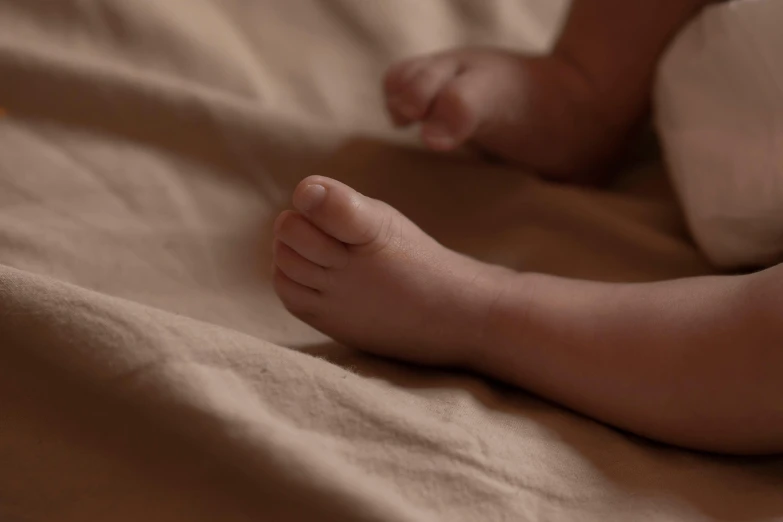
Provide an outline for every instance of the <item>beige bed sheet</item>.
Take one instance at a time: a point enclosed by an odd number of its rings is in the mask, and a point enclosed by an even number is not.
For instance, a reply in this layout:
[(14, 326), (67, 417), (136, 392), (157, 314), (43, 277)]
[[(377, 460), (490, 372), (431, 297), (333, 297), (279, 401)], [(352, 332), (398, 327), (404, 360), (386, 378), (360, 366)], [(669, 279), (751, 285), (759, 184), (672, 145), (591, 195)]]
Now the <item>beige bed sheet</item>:
[(548, 0), (0, 0), (0, 104), (7, 112), (0, 122), (0, 520), (10, 522), (323, 520), (395, 522), (529, 520), (606, 521), (677, 520), (766, 521), (783, 519), (783, 462), (779, 459), (740, 459), (701, 455), (647, 443), (481, 377), (405, 366), (343, 349), (286, 314), (269, 288), (269, 227), (296, 181), (313, 172), (335, 175), (393, 203), (448, 245), (507, 266), (603, 280), (647, 280), (705, 274), (711, 270), (689, 242), (679, 213), (654, 163), (636, 170), (613, 192), (599, 193), (543, 184), (513, 170), (467, 157), (440, 157), (405, 147), (411, 137), (390, 132), (384, 121), (376, 79), (395, 57), (462, 43), (495, 43), (538, 51), (548, 45), (564, 5)]

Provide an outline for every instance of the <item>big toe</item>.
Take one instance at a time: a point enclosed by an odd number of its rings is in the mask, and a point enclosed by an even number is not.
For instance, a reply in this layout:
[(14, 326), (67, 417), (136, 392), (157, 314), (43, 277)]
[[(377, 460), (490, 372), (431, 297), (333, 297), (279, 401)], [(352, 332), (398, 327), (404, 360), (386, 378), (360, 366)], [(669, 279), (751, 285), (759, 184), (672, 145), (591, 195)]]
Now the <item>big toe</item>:
[(295, 208), (301, 212), (320, 230), (342, 242), (351, 245), (366, 245), (387, 235), (390, 225), (393, 220), (395, 211), (381, 202), (364, 196), (348, 186), (333, 179), (320, 176), (311, 176), (300, 182), (294, 193), (293, 200)]

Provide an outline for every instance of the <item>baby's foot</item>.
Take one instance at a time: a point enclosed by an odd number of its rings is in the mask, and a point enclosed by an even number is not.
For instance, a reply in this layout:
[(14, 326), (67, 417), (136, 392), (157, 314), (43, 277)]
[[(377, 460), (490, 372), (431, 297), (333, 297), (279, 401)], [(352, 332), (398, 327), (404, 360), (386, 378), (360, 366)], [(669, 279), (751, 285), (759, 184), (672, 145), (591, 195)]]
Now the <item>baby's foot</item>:
[(394, 123), (401, 126), (421, 122), (421, 141), (433, 150), (452, 150), (471, 140), (487, 151), (554, 177), (570, 179), (603, 165), (623, 142), (623, 138), (644, 109), (645, 99), (621, 103), (616, 100), (606, 102), (599, 89), (586, 73), (570, 61), (554, 54), (546, 57), (531, 57), (501, 50), (483, 49), (467, 49), (420, 57), (394, 65), (386, 75), (384, 85), (387, 107)]
[(293, 196), (295, 211), (283, 211), (275, 221), (274, 260), (275, 266), (274, 283), (276, 292), (289, 311), (315, 328), (344, 344), (425, 364), (465, 365), (472, 348), (480, 344), (488, 314), (503, 284), (513, 272), (479, 262), (443, 247), (397, 211), (383, 202), (366, 197), (340, 182), (313, 175), (300, 183)]

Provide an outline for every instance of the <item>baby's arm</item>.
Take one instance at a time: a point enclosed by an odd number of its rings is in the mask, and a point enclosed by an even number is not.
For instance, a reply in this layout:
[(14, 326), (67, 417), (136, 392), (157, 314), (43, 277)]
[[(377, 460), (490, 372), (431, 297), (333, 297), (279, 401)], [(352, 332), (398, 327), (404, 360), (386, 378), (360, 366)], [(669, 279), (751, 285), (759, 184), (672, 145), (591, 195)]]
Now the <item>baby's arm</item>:
[(643, 115), (648, 106), (657, 65), (668, 44), (685, 24), (693, 18), (702, 8), (716, 0), (573, 0), (570, 12), (551, 56), (556, 60), (565, 60), (578, 72), (592, 94), (589, 102), (601, 108), (592, 112), (601, 118), (609, 134), (616, 133), (615, 140), (621, 142), (630, 125)]
[(701, 8), (716, 0), (574, 0), (567, 20), (554, 50), (554, 54), (567, 57), (588, 76), (590, 80), (600, 82), (598, 86), (614, 99), (627, 97), (625, 91), (630, 89), (638, 95), (645, 93), (649, 90), (657, 63), (667, 45), (684, 24), (696, 15)]
[(545, 176), (568, 181), (585, 181), (603, 178), (612, 159), (623, 145), (646, 110), (656, 64), (670, 39), (708, 0), (573, 0), (571, 11), (554, 49), (546, 57), (489, 48), (457, 49), (415, 57), (398, 63), (391, 67), (384, 80), (387, 108), (396, 125), (405, 126), (420, 122), (422, 140), (428, 148), (439, 151), (453, 150), (469, 141), (487, 152)]
[(704, 277), (646, 284), (613, 284), (584, 282), (534, 274), (520, 274), (514, 287), (509, 287), (496, 303), (487, 348), (474, 363), (479, 370), (527, 388), (611, 424), (657, 439), (694, 448), (735, 453), (783, 452), (783, 265), (749, 276)]

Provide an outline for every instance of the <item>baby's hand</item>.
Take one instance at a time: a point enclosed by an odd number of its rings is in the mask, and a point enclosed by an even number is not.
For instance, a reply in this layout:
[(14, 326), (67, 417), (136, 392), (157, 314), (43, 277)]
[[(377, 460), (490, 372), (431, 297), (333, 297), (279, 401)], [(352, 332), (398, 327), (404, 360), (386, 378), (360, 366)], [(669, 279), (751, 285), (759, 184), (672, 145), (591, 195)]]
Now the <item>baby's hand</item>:
[(636, 119), (638, 110), (631, 114), (615, 114), (614, 105), (601, 97), (596, 84), (571, 62), (554, 54), (546, 57), (535, 57), (494, 49), (460, 49), (416, 58), (396, 64), (387, 73), (384, 84), (387, 107), (393, 122), (401, 127), (420, 122), (422, 142), (429, 148), (440, 151), (452, 150), (470, 141), (486, 151), (550, 177), (575, 181), (589, 179), (613, 154)]

